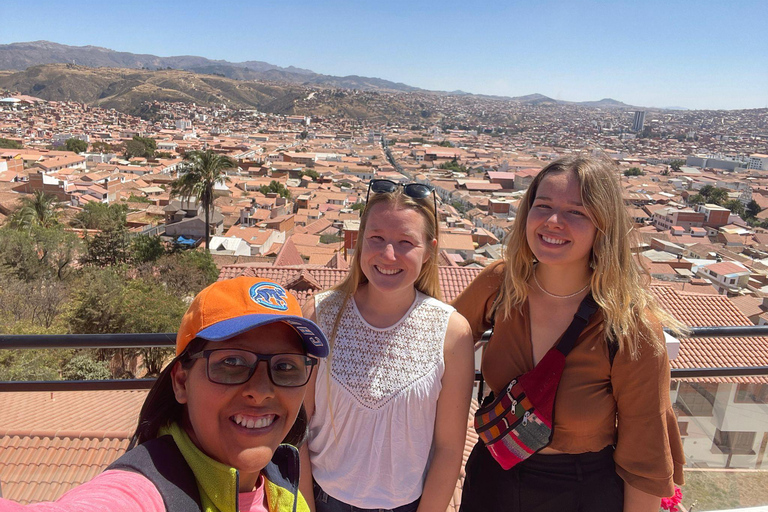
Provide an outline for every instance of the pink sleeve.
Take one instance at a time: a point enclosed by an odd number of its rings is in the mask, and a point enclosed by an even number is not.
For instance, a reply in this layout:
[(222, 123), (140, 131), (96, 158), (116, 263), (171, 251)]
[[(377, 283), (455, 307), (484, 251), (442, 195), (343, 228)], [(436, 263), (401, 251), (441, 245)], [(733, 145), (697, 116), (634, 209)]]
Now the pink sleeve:
[(67, 492), (54, 502), (37, 503), (28, 505), (21, 505), (11, 501), (0, 499), (0, 512), (80, 512), (84, 510), (91, 512), (165, 512), (165, 507), (161, 495), (155, 486), (144, 476), (133, 472), (117, 470), (111, 470), (103, 473), (91, 480)]

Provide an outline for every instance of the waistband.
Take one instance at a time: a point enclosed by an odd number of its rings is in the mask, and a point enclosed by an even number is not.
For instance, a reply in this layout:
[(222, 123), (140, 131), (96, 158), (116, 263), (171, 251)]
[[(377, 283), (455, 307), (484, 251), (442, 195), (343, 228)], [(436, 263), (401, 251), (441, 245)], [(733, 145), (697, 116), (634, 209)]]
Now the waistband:
[(535, 454), (518, 465), (521, 471), (544, 471), (550, 473), (558, 473), (564, 475), (580, 475), (584, 473), (592, 473), (606, 471), (615, 472), (615, 464), (613, 459), (614, 447), (608, 446), (598, 452), (588, 452), (576, 454)]

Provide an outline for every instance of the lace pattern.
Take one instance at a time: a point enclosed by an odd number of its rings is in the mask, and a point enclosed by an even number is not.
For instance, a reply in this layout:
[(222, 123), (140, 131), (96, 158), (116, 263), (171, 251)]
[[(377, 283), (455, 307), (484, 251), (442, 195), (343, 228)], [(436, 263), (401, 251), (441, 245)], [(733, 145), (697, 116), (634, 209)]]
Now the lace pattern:
[[(347, 302), (339, 324), (331, 355), (331, 376), (363, 405), (372, 409), (378, 409), (399, 393), (437, 369), (443, 359), (443, 342), (448, 320), (454, 308), (418, 292), (415, 301), (404, 317), (394, 325), (383, 329), (373, 327), (362, 318), (352, 298)], [(343, 302), (342, 293), (328, 292), (317, 296), (317, 314), (319, 325), (330, 336), (337, 313)]]

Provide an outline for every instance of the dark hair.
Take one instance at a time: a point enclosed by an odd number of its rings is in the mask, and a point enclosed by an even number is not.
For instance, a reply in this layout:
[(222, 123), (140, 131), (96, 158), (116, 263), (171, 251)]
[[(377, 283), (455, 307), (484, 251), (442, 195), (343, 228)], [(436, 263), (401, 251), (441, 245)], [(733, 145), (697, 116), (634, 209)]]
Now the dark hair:
[[(184, 406), (177, 401), (173, 389), (171, 372), (176, 362), (180, 362), (183, 368), (188, 369), (194, 364), (195, 360), (188, 355), (200, 351), (207, 341), (197, 337), (189, 343), (185, 350), (170, 363), (166, 367), (159, 375), (149, 392), (141, 409), (136, 430), (129, 445), (128, 450), (137, 445), (158, 437), (158, 431), (163, 427), (173, 422), (180, 422), (184, 412)], [(295, 422), (282, 442), (299, 447), (306, 439), (308, 431), (308, 418), (303, 404), (302, 404)]]

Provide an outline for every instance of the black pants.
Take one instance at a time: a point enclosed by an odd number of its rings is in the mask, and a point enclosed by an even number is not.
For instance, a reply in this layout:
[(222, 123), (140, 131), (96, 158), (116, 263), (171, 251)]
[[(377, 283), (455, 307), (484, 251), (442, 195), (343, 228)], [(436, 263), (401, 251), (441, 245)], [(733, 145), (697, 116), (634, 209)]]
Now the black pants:
[(467, 462), (460, 512), (621, 512), (623, 508), (623, 480), (616, 474), (612, 446), (595, 453), (543, 455), (536, 454), (509, 470), (504, 470), (493, 458), (481, 440), (477, 442)]

